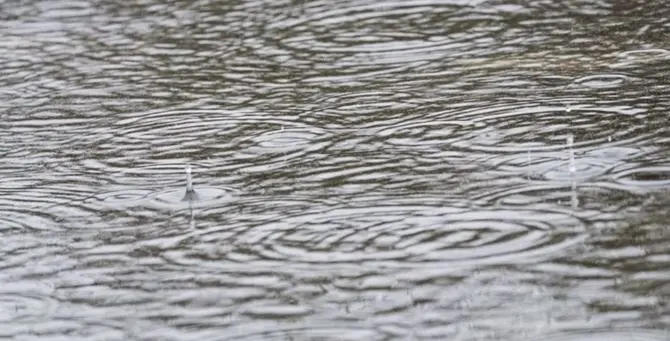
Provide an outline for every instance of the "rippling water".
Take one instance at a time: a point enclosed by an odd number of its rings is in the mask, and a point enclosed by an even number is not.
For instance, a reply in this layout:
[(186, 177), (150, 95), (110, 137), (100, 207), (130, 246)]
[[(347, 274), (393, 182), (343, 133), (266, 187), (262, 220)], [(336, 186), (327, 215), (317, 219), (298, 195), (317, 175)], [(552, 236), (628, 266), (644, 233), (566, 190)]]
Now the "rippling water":
[[(663, 341), (670, 339), (669, 135), (670, 9), (663, 1), (281, 1), (27, 1), (0, 3), (0, 336), (20, 340), (437, 340)], [(192, 164), (199, 201), (183, 202), (186, 164)]]

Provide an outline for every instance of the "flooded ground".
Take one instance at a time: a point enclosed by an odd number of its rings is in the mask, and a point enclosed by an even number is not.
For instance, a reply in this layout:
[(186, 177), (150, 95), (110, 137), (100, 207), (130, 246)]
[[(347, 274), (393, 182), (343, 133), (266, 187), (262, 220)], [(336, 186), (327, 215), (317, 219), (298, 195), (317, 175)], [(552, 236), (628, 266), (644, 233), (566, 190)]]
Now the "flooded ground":
[[(666, 341), (670, 339), (670, 133), (670, 8), (665, 1), (363, 1), (111, 1), (19, 0), (0, 3), (0, 336), (18, 340), (434, 340)], [(186, 187), (184, 168), (190, 163), (199, 201), (182, 201)]]

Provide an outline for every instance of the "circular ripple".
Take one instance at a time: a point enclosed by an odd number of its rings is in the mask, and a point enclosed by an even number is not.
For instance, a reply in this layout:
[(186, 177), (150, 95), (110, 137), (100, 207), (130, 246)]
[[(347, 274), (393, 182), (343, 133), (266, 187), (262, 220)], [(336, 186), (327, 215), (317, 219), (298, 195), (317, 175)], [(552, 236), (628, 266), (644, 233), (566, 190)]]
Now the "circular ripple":
[(0, 231), (13, 229), (20, 230), (28, 229), (33, 230), (60, 230), (68, 225), (63, 223), (69, 219), (80, 217), (91, 217), (90, 213), (80, 203), (88, 194), (80, 188), (75, 188), (72, 184), (54, 185), (41, 182), (38, 186), (26, 186), (22, 188), (4, 192), (0, 200)]
[[(323, 144), (321, 142), (326, 135), (324, 131), (318, 129), (290, 128), (282, 125), (280, 129), (268, 131), (250, 136), (239, 140), (238, 145), (239, 150), (238, 154), (246, 154), (255, 157), (261, 155), (268, 156), (277, 155), (281, 157), (288, 157), (289, 155), (294, 158), (309, 151), (321, 148)], [(265, 160), (269, 167), (270, 160)]]
[[(293, 61), (309, 59), (309, 63), (315, 63), (313, 70), (328, 70), (303, 81), (325, 86), (331, 83), (352, 83), (353, 79), (376, 78), (390, 72), (399, 72), (435, 61), (442, 63), (448, 60), (462, 59), (471, 49), (469, 42), (486, 38), (503, 29), (501, 13), (473, 14), (469, 2), (444, 4), (439, 4), (432, 1), (414, 1), (410, 3), (389, 2), (358, 5), (348, 2), (325, 2), (312, 6), (295, 19), (273, 20), (265, 31), (273, 33), (268, 38), (268, 45), (274, 44), (279, 51), (291, 54)], [(439, 28), (431, 27), (430, 22), (440, 22)]]
[(582, 77), (574, 80), (568, 87), (576, 87), (599, 88), (609, 88), (618, 87), (628, 82), (632, 81), (632, 79), (626, 75), (616, 74), (601, 74), (595, 75)]
[[(114, 143), (105, 144), (99, 148), (99, 154), (95, 159), (104, 162), (90, 162), (84, 166), (88, 172), (107, 173), (114, 171), (144, 175), (144, 179), (138, 177), (137, 180), (147, 181), (145, 176), (158, 174), (162, 171), (174, 172), (165, 165), (171, 160), (179, 168), (188, 162), (196, 163), (207, 167), (208, 171), (228, 176), (241, 171), (265, 170), (285, 166), (288, 161), (299, 159), (307, 153), (323, 148), (329, 135), (327, 131), (306, 121), (312, 119), (296, 115), (295, 111), (283, 113), (279, 110), (271, 115), (246, 109), (233, 110), (217, 109), (209, 109), (217, 105), (208, 105), (201, 100), (180, 106), (125, 114), (123, 119), (117, 122), (115, 128), (118, 132), (114, 138)], [(148, 174), (147, 170), (155, 170), (155, 174)], [(125, 176), (124, 181), (132, 180)], [(123, 151), (118, 150), (123, 145)]]
[[(577, 156), (573, 163), (564, 156), (560, 155), (554, 155), (547, 153), (543, 153), (543, 157), (538, 157), (534, 160), (532, 154), (526, 155), (497, 156), (490, 161), (497, 171), (503, 174), (514, 174), (523, 176), (534, 179), (540, 178), (548, 180), (559, 181), (567, 181), (591, 179), (604, 175), (614, 165), (614, 161), (593, 157), (583, 156)], [(570, 168), (574, 165), (574, 171)]]
[[(142, 143), (158, 141), (166, 141), (176, 146), (183, 145), (190, 146), (189, 142), (198, 141), (203, 144), (211, 139), (234, 139), (231, 143), (259, 140), (263, 143), (263, 135), (268, 134), (267, 139), (272, 140), (272, 134), (278, 131), (284, 131), (284, 139), (289, 138), (303, 140), (309, 135), (318, 135), (324, 132), (304, 122), (297, 121), (295, 116), (282, 116), (274, 117), (261, 113), (244, 110), (207, 109), (208, 106), (202, 100), (180, 106), (148, 111), (125, 114), (123, 119), (117, 122), (115, 128), (118, 132), (119, 137), (127, 138), (130, 143)], [(300, 132), (300, 136), (290, 136), (296, 132)]]
[(272, 131), (264, 133), (252, 138), (252, 139), (257, 145), (259, 149), (265, 149), (274, 151), (287, 152), (296, 149), (302, 148), (310, 143), (314, 139), (316, 135), (314, 132), (297, 129), (284, 129), (284, 126), (280, 130)]
[(670, 60), (670, 51), (663, 49), (645, 49), (641, 50), (632, 50), (619, 53), (617, 62), (611, 65), (612, 68), (623, 69), (641, 69), (641, 66), (647, 63), (661, 62)]
[[(217, 188), (211, 187), (199, 186), (195, 189), (198, 195), (197, 203), (205, 205), (224, 202), (229, 200), (234, 192), (233, 188)], [(184, 201), (185, 190), (171, 190), (153, 193), (149, 196), (152, 200), (159, 203), (163, 203), (168, 205), (172, 205), (185, 202)]]
[(0, 264), (3, 270), (3, 274), (0, 278), (0, 328), (5, 324), (18, 324), (39, 322), (51, 317), (58, 305), (52, 297), (55, 288), (46, 280), (37, 281), (30, 279), (34, 276), (45, 278), (53, 273), (71, 266), (71, 264), (56, 264), (60, 261), (67, 259), (54, 253), (63, 251), (61, 247), (47, 245), (38, 239), (23, 238), (18, 236), (4, 236), (3, 248), (1, 252)]
[(573, 165), (572, 161), (556, 162), (548, 162), (542, 165), (547, 170), (543, 173), (544, 177), (550, 180), (564, 180), (562, 181), (570, 180), (592, 178), (603, 174), (607, 171), (606, 167), (600, 159), (579, 158), (581, 159), (575, 159), (574, 164), (574, 169), (570, 169)]
[[(600, 148), (574, 154), (574, 163), (569, 160), (570, 156), (569, 149), (561, 152), (546, 152), (534, 153), (530, 152), (506, 155), (493, 155), (487, 162), (497, 172), (504, 176), (516, 175), (532, 179), (543, 179), (557, 181), (579, 181), (596, 179), (607, 175), (617, 166), (623, 164), (632, 157), (645, 153), (648, 149), (642, 148), (615, 147)], [(570, 169), (574, 164), (574, 172)]]
[(0, 293), (0, 323), (4, 323), (33, 322), (47, 317), (53, 312), (55, 304), (53, 300), (42, 296), (36, 295), (17, 293)]
[(383, 339), (385, 335), (380, 331), (363, 324), (356, 321), (349, 320), (345, 322), (331, 321), (327, 323), (317, 322), (310, 322), (306, 327), (284, 328), (267, 328), (267, 322), (260, 322), (238, 323), (228, 328), (224, 336), (219, 332), (213, 332), (205, 338), (210, 340), (233, 341), (266, 341), (275, 340), (279, 341), (290, 340), (336, 340), (340, 341), (377, 340)]
[(626, 186), (607, 180), (581, 183), (577, 181), (565, 182), (552, 182), (531, 180), (513, 184), (509, 184), (503, 188), (492, 189), (472, 197), (473, 202), (478, 205), (491, 206), (520, 207), (524, 209), (533, 208), (539, 210), (547, 209), (551, 211), (559, 211), (569, 215), (574, 215), (589, 225), (607, 220), (617, 222), (625, 218), (627, 213), (639, 211), (639, 207), (649, 198), (644, 191), (633, 191), (630, 186)]
[(518, 104), (503, 104), (486, 108), (472, 108), (453, 115), (453, 119), (478, 122), (480, 125), (468, 125), (456, 133), (449, 142), (454, 146), (473, 152), (498, 153), (508, 153), (554, 151), (566, 149), (566, 135), (571, 134), (575, 135), (574, 149), (576, 153), (582, 149), (602, 145), (630, 145), (636, 141), (650, 137), (644, 116), (640, 115), (640, 109), (628, 108), (574, 107), (567, 111), (565, 107), (539, 106), (525, 106)]
[[(408, 21), (418, 18), (428, 21), (428, 17), (448, 17), (454, 19), (446, 22), (456, 28), (460, 22), (458, 15), (460, 6), (448, 5), (438, 5), (433, 2), (414, 2), (410, 4), (392, 3), (361, 5), (353, 5), (342, 2), (343, 8), (332, 9), (328, 7), (318, 8), (316, 13), (308, 14), (296, 20), (287, 20), (274, 23), (270, 27), (285, 32), (280, 44), (292, 50), (333, 53), (398, 53), (415, 51), (436, 52), (441, 45), (444, 50), (447, 42), (438, 40), (426, 40), (425, 33), (411, 32), (411, 28), (417, 25), (408, 25)], [(482, 24), (486, 21), (472, 22), (473, 18), (468, 18), (469, 25)], [(366, 61), (373, 62), (373, 56), (369, 56)], [(366, 33), (364, 40), (358, 33)], [(394, 62), (404, 61), (400, 58)], [(453, 39), (451, 43), (458, 41)]]
[[(168, 210), (182, 208), (189, 205), (183, 200), (185, 193), (185, 189), (173, 189), (160, 191), (146, 190), (124, 190), (105, 192), (96, 195), (96, 200), (107, 206), (116, 207), (120, 209), (142, 206)], [(196, 204), (205, 206), (222, 203), (229, 200), (234, 192), (232, 188), (219, 188), (200, 186), (195, 189), (199, 196)]]
[(670, 334), (668, 331), (658, 330), (632, 329), (623, 329), (614, 331), (610, 330), (605, 331), (601, 330), (572, 332), (566, 332), (535, 339), (533, 340), (560, 341), (660, 341), (670, 339)]
[(261, 306), (251, 307), (243, 311), (242, 314), (252, 317), (257, 318), (270, 318), (274, 319), (285, 318), (293, 318), (302, 317), (308, 315), (314, 311), (309, 308), (304, 306), (294, 305), (263, 305)]
[[(198, 255), (201, 251), (191, 249), (192, 254), (171, 255), (173, 263), (192, 263), (198, 259), (227, 257), (233, 259), (305, 263), (393, 262), (398, 261), (418, 263), (423, 262), (450, 262), (468, 264), (480, 264), (533, 261), (550, 256), (579, 242), (582, 238), (576, 233), (584, 227), (582, 221), (568, 213), (547, 208), (539, 210), (527, 209), (477, 209), (437, 206), (426, 206), (415, 201), (379, 197), (362, 203), (341, 203), (336, 206), (310, 206), (292, 210), (276, 208), (277, 212), (282, 211), (281, 218), (268, 221), (267, 215), (273, 204), (269, 202), (258, 203), (264, 205), (264, 216), (256, 218), (251, 207), (242, 209), (250, 213), (230, 219), (245, 221), (245, 224), (227, 223), (231, 231), (213, 230), (202, 235), (209, 243), (228, 246), (212, 255), (211, 250), (201, 250), (208, 255)], [(203, 211), (203, 215), (214, 215), (213, 211)], [(248, 227), (243, 229), (236, 229), (236, 225)], [(387, 201), (386, 207), (378, 204)]]
[(32, 230), (56, 230), (60, 228), (58, 223), (59, 217), (56, 215), (44, 213), (40, 208), (33, 208), (27, 207), (22, 209), (16, 207), (15, 202), (4, 203), (5, 200), (0, 200), (0, 209), (3, 213), (0, 217), (0, 231), (19, 230), (29, 229)]
[(618, 172), (615, 176), (615, 179), (620, 183), (627, 186), (636, 187), (644, 187), (660, 188), (670, 186), (670, 166), (658, 166), (654, 167), (639, 167)]
[(632, 50), (619, 53), (619, 58), (625, 59), (636, 60), (641, 60), (652, 59), (656, 60), (659, 59), (670, 58), (670, 50), (662, 49), (644, 49), (640, 50)]

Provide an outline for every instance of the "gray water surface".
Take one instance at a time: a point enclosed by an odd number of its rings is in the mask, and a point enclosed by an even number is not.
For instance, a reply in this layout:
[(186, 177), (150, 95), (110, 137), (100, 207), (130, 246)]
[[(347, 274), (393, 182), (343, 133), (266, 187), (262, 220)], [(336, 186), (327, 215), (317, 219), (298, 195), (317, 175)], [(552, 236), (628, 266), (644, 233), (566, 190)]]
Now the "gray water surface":
[[(670, 110), (670, 9), (664, 1), (258, 1), (99, 1), (31, 0), (0, 3), (0, 336), (18, 340), (435, 340), (667, 341), (670, 337), (670, 137), (668, 130)], [(184, 165), (192, 165), (198, 201), (184, 203)], [(568, 134), (575, 136), (572, 149), (565, 144)]]

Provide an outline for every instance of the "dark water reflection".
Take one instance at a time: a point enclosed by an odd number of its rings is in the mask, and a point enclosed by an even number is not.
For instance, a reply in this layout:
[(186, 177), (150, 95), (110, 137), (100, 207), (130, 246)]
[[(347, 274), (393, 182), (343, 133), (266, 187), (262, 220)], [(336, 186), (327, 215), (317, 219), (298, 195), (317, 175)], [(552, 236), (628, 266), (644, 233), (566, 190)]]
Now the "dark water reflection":
[[(670, 8), (662, 1), (175, 1), (57, 1), (9, 1), (0, 5), (0, 336), (21, 340), (561, 340), (670, 340), (669, 136)], [(200, 201), (184, 203), (184, 165), (192, 164)]]

